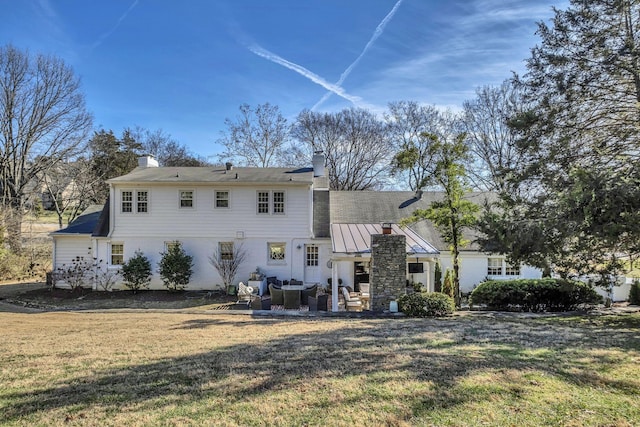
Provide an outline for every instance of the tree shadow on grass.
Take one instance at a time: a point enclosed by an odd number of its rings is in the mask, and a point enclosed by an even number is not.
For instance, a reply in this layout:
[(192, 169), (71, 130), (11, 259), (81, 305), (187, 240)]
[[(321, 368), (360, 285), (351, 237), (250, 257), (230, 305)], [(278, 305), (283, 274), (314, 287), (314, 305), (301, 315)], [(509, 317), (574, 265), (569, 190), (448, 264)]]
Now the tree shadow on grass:
[[(582, 344), (585, 330), (567, 325), (555, 325), (555, 334), (548, 334), (538, 328), (520, 322), (504, 322), (498, 335), (493, 321), (477, 319), (465, 320), (398, 319), (394, 320), (354, 320), (340, 329), (330, 328), (309, 333), (293, 333), (261, 341), (220, 347), (210, 351), (115, 369), (105, 369), (94, 374), (76, 377), (68, 384), (55, 384), (40, 390), (4, 393), (4, 403), (0, 407), (0, 421), (13, 422), (36, 413), (78, 407), (90, 408), (95, 404), (115, 413), (124, 407), (154, 410), (165, 405), (168, 412), (175, 405), (189, 405), (201, 401), (223, 398), (229, 402), (251, 401), (257, 405), (288, 393), (309, 393), (309, 383), (316, 387), (341, 387), (332, 381), (349, 380), (358, 385), (349, 395), (334, 399), (333, 394), (317, 390), (305, 403), (305, 408), (295, 411), (298, 425), (309, 411), (328, 411), (327, 407), (336, 406), (331, 414), (340, 422), (349, 421), (345, 408), (356, 405), (373, 407), (387, 405), (389, 400), (401, 400), (407, 406), (390, 409), (398, 419), (408, 420), (423, 416), (432, 409), (446, 409), (474, 401), (504, 396), (515, 401), (526, 399), (526, 391), (533, 385), (521, 377), (508, 378), (509, 372), (529, 371), (542, 373), (568, 383), (585, 387), (603, 387), (624, 395), (637, 396), (640, 392), (639, 378), (613, 379), (598, 373), (614, 366), (617, 360), (592, 355), (594, 364), (573, 363), (564, 353)], [(197, 329), (261, 324), (267, 328), (275, 322), (296, 322), (290, 319), (260, 319), (240, 322), (228, 317), (188, 320), (177, 324), (175, 328)], [(479, 388), (471, 394), (458, 386), (472, 374), (497, 371), (507, 385)], [(634, 331), (617, 331), (619, 342), (631, 341), (637, 350), (640, 339)], [(582, 348), (586, 351), (608, 349), (597, 341), (588, 341)], [(391, 397), (382, 392), (387, 386), (394, 391)], [(532, 356), (532, 352), (543, 350), (544, 355)]]

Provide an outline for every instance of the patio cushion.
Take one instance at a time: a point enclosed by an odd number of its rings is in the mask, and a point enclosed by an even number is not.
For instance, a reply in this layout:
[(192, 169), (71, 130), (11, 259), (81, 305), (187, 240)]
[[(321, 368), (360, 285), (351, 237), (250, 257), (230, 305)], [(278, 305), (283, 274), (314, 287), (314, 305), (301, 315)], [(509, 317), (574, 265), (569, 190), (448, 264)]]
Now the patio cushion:
[(315, 297), (317, 293), (318, 287), (317, 285), (314, 285), (309, 288), (303, 289), (301, 292), (301, 305), (309, 305), (308, 298), (311, 297)]

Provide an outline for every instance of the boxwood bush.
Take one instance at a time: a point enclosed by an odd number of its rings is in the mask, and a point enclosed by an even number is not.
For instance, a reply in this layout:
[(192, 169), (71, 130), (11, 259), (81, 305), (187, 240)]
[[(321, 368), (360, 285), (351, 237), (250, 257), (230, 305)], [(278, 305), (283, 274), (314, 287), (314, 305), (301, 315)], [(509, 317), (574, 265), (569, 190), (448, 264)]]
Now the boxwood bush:
[(436, 292), (431, 293), (427, 292), (414, 292), (416, 293), (402, 295), (398, 300), (400, 310), (408, 316), (415, 317), (445, 316), (453, 313), (455, 306), (453, 299), (444, 293)]
[(486, 305), (489, 309), (506, 310), (513, 310), (539, 312), (544, 311), (566, 311), (573, 310), (582, 305), (589, 305), (601, 303), (603, 298), (595, 291), (592, 285), (581, 282), (562, 279), (545, 278), (539, 279), (497, 280), (480, 283), (470, 294), (470, 305)]

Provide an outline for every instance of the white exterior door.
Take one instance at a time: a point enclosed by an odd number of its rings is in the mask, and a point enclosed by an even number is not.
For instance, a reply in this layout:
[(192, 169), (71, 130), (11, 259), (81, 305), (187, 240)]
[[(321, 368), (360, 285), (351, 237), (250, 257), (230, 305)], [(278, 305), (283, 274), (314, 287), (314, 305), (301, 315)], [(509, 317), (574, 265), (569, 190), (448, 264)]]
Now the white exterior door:
[(320, 283), (321, 272), (319, 256), (319, 247), (314, 244), (306, 244), (305, 247), (305, 260), (304, 283)]

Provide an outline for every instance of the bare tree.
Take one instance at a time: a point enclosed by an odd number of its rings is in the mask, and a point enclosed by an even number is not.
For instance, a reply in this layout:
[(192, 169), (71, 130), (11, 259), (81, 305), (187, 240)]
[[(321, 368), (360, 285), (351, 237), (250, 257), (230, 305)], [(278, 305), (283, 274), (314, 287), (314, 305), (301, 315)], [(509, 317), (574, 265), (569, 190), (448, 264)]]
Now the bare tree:
[(515, 130), (509, 126), (509, 121), (524, 110), (524, 103), (521, 92), (510, 79), (498, 87), (486, 86), (477, 89), (475, 99), (464, 102), (464, 120), (471, 152), (475, 161), (470, 170), (470, 174), (476, 186), (483, 189), (501, 192), (510, 192), (514, 190), (509, 188), (507, 179), (513, 171), (520, 167), (522, 160), (522, 152), (517, 149), (517, 138)]
[(237, 245), (231, 242), (232, 247), (225, 250), (219, 245), (214, 252), (209, 258), (209, 262), (216, 268), (224, 284), (226, 290), (231, 285), (232, 285), (239, 268), (243, 263), (247, 256), (247, 252), (244, 248), (242, 244)]
[(97, 203), (99, 198), (99, 188), (102, 183), (91, 171), (91, 163), (83, 157), (73, 161), (58, 163), (42, 173), (41, 180), (43, 192), (47, 195), (51, 206), (45, 206), (46, 209), (54, 210), (58, 217), (59, 228), (63, 228), (63, 217), (67, 214), (68, 222), (72, 221), (91, 204)]
[(292, 132), (294, 137), (308, 146), (310, 152), (322, 150), (325, 154), (331, 190), (367, 190), (381, 187), (385, 185), (386, 172), (385, 168), (388, 164), (390, 155), (392, 150), (385, 124), (368, 110), (351, 108), (343, 110), (337, 113), (317, 113), (307, 110), (300, 113)]
[(283, 151), (287, 149), (290, 127), (277, 106), (266, 103), (253, 108), (247, 104), (240, 105), (240, 116), (233, 120), (226, 118), (225, 123), (227, 130), (217, 142), (225, 147), (225, 151), (218, 156), (221, 162), (229, 161), (247, 166), (266, 167), (279, 165), (282, 158)]
[(136, 126), (133, 130), (129, 130), (132, 136), (137, 142), (141, 144), (143, 153), (153, 155), (158, 161), (161, 166), (205, 166), (209, 164), (205, 159), (190, 152), (188, 148), (172, 138), (170, 134), (166, 133), (161, 129), (152, 131)]
[(423, 136), (429, 134), (439, 134), (441, 115), (439, 110), (433, 106), (421, 105), (414, 101), (400, 101), (388, 104), (389, 112), (385, 114), (385, 119), (389, 127), (390, 137), (394, 145), (394, 151), (405, 156), (410, 156), (412, 160), (401, 159), (396, 156), (392, 162), (392, 173), (398, 181), (406, 182), (411, 190), (417, 190), (433, 168), (434, 161), (431, 148), (432, 139)]
[(92, 116), (86, 111), (84, 96), (80, 91), (80, 82), (70, 67), (57, 57), (40, 55), (34, 57), (11, 46), (0, 47), (0, 181), (2, 203), (9, 215), (5, 216), (4, 223), (8, 233), (8, 244), (14, 252), (21, 252), (21, 228), (24, 206), (29, 187), (38, 174), (77, 151), (92, 126)]

